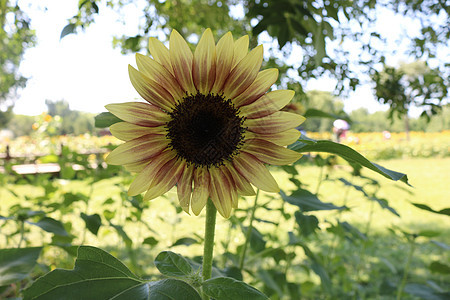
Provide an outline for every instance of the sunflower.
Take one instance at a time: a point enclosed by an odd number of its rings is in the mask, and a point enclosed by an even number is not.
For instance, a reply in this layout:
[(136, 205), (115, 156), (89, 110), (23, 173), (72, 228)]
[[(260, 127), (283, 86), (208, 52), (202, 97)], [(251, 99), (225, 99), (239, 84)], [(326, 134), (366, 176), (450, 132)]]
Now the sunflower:
[(123, 121), (110, 126), (112, 134), (125, 142), (110, 153), (106, 160), (111, 165), (123, 165), (127, 170), (138, 173), (128, 190), (130, 197), (145, 192), (144, 200), (150, 200), (164, 194), (176, 185), (179, 202), (184, 211), (198, 215), (210, 197), (221, 216), (228, 218), (233, 208), (238, 208), (238, 195), (255, 195), (254, 187), (269, 192), (279, 192), (279, 186), (264, 164), (283, 165), (295, 162), (301, 155), (284, 147), (299, 139), (300, 133), (295, 128), (305, 120), (302, 116), (280, 110), (289, 103), (295, 93), (290, 90), (267, 91), (278, 78), (278, 69), (260, 70), (263, 58), (263, 48), (261, 44), (248, 53), (249, 38), (245, 36), (234, 41), (231, 33), (226, 33), (216, 45), (211, 30), (207, 29), (200, 39), (194, 53), (180, 34), (174, 29), (170, 35), (169, 49), (157, 39), (150, 37), (149, 46), (152, 58), (140, 54), (136, 55), (137, 69), (129, 65), (129, 74), (132, 85), (146, 102), (131, 102), (106, 105), (107, 109)]

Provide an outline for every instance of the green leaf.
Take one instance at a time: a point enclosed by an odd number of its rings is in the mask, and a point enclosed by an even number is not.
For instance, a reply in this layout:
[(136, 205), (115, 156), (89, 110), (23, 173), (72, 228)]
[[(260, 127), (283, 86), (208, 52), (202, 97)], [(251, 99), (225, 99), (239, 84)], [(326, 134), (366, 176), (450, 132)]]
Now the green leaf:
[(148, 284), (137, 277), (120, 261), (103, 250), (94, 247), (86, 246), (80, 246), (78, 250), (78, 256), (75, 262), (75, 266), (73, 270), (69, 270), (57, 269), (39, 278), (28, 288), (23, 292), (24, 300), (31, 299), (41, 300), (66, 299), (68, 300), (73, 299), (124, 299), (148, 299), (149, 292), (149, 288)]
[(435, 261), (430, 264), (429, 268), (433, 273), (450, 274), (450, 266), (446, 264), (442, 263), (438, 261)]
[(316, 231), (316, 229), (319, 229), (318, 223), (319, 224), (318, 218), (312, 215), (305, 215), (299, 211), (296, 211), (295, 214), (296, 221), (300, 228), (301, 235), (306, 236), (304, 237), (308, 236)]
[(181, 245), (189, 246), (193, 244), (197, 244), (198, 242), (198, 241), (192, 238), (187, 237), (185, 238), (181, 238), (176, 241), (171, 247), (172, 247), (176, 246)]
[(409, 185), (407, 175), (405, 174), (390, 170), (383, 167), (377, 164), (373, 163), (368, 160), (363, 156), (356, 151), (349, 147), (345, 145), (325, 140), (321, 140), (311, 143), (311, 139), (308, 138), (307, 141), (304, 141), (302, 136), (298, 141), (288, 147), (291, 149), (300, 153), (311, 152), (322, 152), (334, 154), (338, 155), (346, 160), (350, 162), (355, 162), (365, 167), (382, 175), (387, 178), (395, 181), (399, 180)]
[(322, 202), (317, 198), (317, 196), (306, 190), (302, 189), (298, 189), (288, 196), (282, 191), (279, 192), (283, 200), (293, 205), (297, 206), (304, 212), (309, 211), (326, 210), (341, 209), (346, 208), (342, 206), (340, 207), (333, 205), (335, 204)]
[(446, 208), (438, 211), (434, 210), (428, 206), (424, 204), (416, 203), (411, 203), (415, 206), (423, 210), (424, 210), (438, 214), (441, 214), (449, 216), (450, 214), (450, 208)]
[(332, 113), (328, 113), (317, 109), (313, 109), (309, 108), (311, 109), (307, 109), (304, 115), (305, 118), (317, 117), (321, 118), (340, 119), (347, 121), (350, 124), (352, 124), (352, 120), (346, 115), (337, 115)]
[(158, 240), (157, 240), (153, 237), (148, 237), (144, 239), (143, 244), (148, 244), (146, 245), (154, 246), (158, 244)]
[(130, 237), (128, 235), (124, 230), (122, 226), (113, 224), (110, 221), (110, 224), (116, 231), (123, 240), (128, 248), (129, 247), (132, 245), (132, 241)]
[(48, 232), (63, 236), (68, 236), (68, 234), (61, 222), (49, 217), (44, 217), (37, 222), (35, 223), (33, 222), (29, 222), (30, 224), (35, 225)]
[(67, 35), (70, 34), (74, 33), (76, 29), (76, 25), (72, 23), (71, 23), (67, 25), (63, 28), (63, 29), (60, 36), (60, 40)]
[(263, 299), (269, 299), (268, 297), (256, 289), (252, 287), (241, 281), (228, 277), (216, 277), (218, 278), (209, 279), (205, 281), (202, 285), (203, 291), (206, 295), (217, 300), (227, 300), (231, 299), (236, 300), (245, 300), (250, 299), (254, 300)]
[(326, 56), (325, 41), (325, 37), (323, 33), (323, 25), (321, 21), (320, 26), (316, 26), (316, 31), (313, 37), (314, 39), (314, 47), (316, 51), (316, 55), (314, 57), (316, 66), (318, 66), (322, 64), (322, 58)]
[(201, 300), (201, 298), (197, 291), (191, 286), (185, 282), (180, 280), (174, 279), (166, 279), (158, 281), (149, 283), (150, 287), (150, 292), (148, 295), (148, 299), (157, 300)]
[(159, 271), (163, 274), (167, 276), (180, 277), (185, 277), (193, 272), (192, 268), (188, 261), (182, 256), (178, 254), (174, 253), (170, 251), (164, 251), (159, 253), (155, 259), (155, 265)]
[(32, 269), (36, 263), (42, 249), (42, 247), (34, 247), (32, 248), (0, 249), (0, 286), (8, 285), (24, 279)]
[(103, 112), (95, 116), (95, 127), (100, 128), (104, 128), (109, 127), (114, 124), (120, 122), (122, 122), (123, 121), (111, 113), (109, 112)]
[(81, 218), (85, 221), (87, 229), (92, 233), (95, 235), (97, 235), (99, 229), (101, 225), (102, 225), (100, 216), (97, 214), (91, 215), (87, 215), (83, 213), (81, 213)]

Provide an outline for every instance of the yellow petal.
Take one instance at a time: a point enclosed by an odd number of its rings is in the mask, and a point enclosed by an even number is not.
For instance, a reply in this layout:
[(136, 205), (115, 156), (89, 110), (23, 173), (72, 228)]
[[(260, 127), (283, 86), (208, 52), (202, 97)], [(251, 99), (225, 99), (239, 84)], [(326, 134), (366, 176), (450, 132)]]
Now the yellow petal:
[(131, 82), (134, 87), (141, 97), (150, 103), (162, 109), (170, 112), (175, 106), (175, 101), (171, 94), (161, 86), (157, 83), (145, 75), (129, 65), (129, 74)]
[(250, 131), (246, 131), (245, 134), (245, 139), (250, 139), (254, 138), (263, 139), (271, 142), (277, 145), (282, 146), (290, 145), (298, 140), (301, 134), (299, 130), (295, 129), (290, 129), (285, 131), (277, 133), (270, 133), (266, 134), (262, 133), (254, 133)]
[(245, 178), (255, 186), (260, 189), (269, 192), (278, 193), (280, 189), (279, 189), (278, 185), (273, 177), (264, 165), (254, 156), (244, 152), (240, 152), (239, 156), (235, 157), (233, 160), (233, 164), (238, 172)]
[(184, 171), (181, 175), (179, 180), (177, 184), (177, 193), (180, 205), (185, 212), (189, 214), (189, 209), (192, 191), (193, 172), (194, 168), (192, 164), (191, 166), (186, 167)]
[(124, 168), (128, 171), (134, 173), (138, 173), (142, 171), (149, 163), (152, 159), (151, 157), (150, 159), (133, 163), (123, 165)]
[(183, 160), (172, 159), (170, 160), (158, 170), (153, 179), (148, 190), (144, 196), (143, 200), (146, 201), (151, 200), (164, 194), (170, 190), (178, 181), (186, 166), (186, 162)]
[(137, 53), (136, 58), (137, 65), (140, 71), (154, 81), (167, 90), (172, 96), (176, 100), (180, 100), (184, 97), (184, 92), (174, 76), (160, 64), (154, 60), (147, 56)]
[(229, 75), (233, 65), (234, 43), (232, 35), (229, 31), (218, 41), (216, 48), (216, 76), (214, 84), (211, 90), (212, 93), (218, 93), (221, 91), (224, 84)]
[(166, 134), (166, 130), (164, 126), (150, 127), (146, 127), (133, 124), (126, 122), (119, 122), (110, 126), (110, 130), (113, 136), (124, 141), (128, 141), (140, 137), (144, 135), (153, 134), (157, 134), (164, 135)]
[(255, 192), (253, 188), (249, 182), (243, 177), (239, 174), (231, 163), (225, 163), (226, 168), (230, 174), (238, 191), (239, 194), (245, 196), (250, 196), (255, 195)]
[(281, 146), (275, 144), (265, 140), (257, 139), (252, 139), (250, 140), (246, 140), (240, 151), (246, 152), (254, 156), (262, 162), (274, 165), (285, 165), (293, 163), (297, 161), (302, 155), (299, 153)]
[(105, 106), (107, 110), (122, 120), (130, 123), (142, 126), (151, 127), (160, 126), (165, 124), (170, 120), (170, 116), (165, 112), (160, 109), (156, 106), (141, 102), (127, 102), (125, 103), (119, 103), (109, 104)]
[(273, 68), (271, 69), (267, 69), (259, 72), (254, 82), (242, 93), (234, 98), (233, 102), (237, 108), (238, 107), (252, 103), (266, 93), (269, 89), (276, 81), (278, 77), (278, 69)]
[(150, 134), (128, 141), (114, 149), (106, 158), (106, 163), (113, 165), (119, 165), (130, 164), (141, 161), (146, 160), (155, 156), (162, 152), (168, 145), (168, 139), (163, 135)]
[(170, 37), (170, 43), (169, 50), (170, 58), (175, 77), (176, 77), (183, 90), (191, 94), (195, 94), (196, 92), (193, 82), (192, 76), (192, 72), (193, 56), (191, 51), (188, 45), (184, 39), (176, 30), (172, 30)]
[(249, 39), (248, 35), (245, 35), (238, 39), (234, 44), (234, 53), (233, 64), (232, 66), (233, 68), (247, 55), (249, 46)]
[(236, 191), (234, 191), (232, 185), (224, 174), (220, 169), (214, 167), (209, 169), (211, 177), (210, 192), (211, 199), (220, 214), (225, 218), (229, 218), (231, 213), (233, 201), (232, 200), (232, 193)]
[(150, 37), (149, 42), (149, 49), (150, 53), (154, 59), (156, 61), (162, 65), (167, 70), (172, 74), (173, 74), (173, 70), (171, 64), (169, 51), (163, 43), (156, 38), (152, 37)]
[(210, 176), (208, 170), (205, 168), (194, 168), (194, 187), (192, 195), (191, 204), (192, 211), (195, 215), (199, 215), (203, 208), (206, 204), (209, 194)]
[(278, 111), (289, 103), (294, 96), (295, 92), (291, 90), (275, 90), (264, 95), (252, 103), (248, 105), (240, 107), (239, 110), (241, 115), (249, 119), (260, 118), (271, 114)]
[(139, 194), (149, 189), (150, 186), (155, 177), (157, 172), (169, 161), (175, 159), (175, 154), (172, 150), (167, 150), (152, 159), (149, 164), (147, 164), (145, 168), (137, 175), (131, 184), (128, 191), (128, 196), (134, 196)]
[(243, 126), (246, 127), (250, 131), (257, 133), (266, 134), (270, 134), (282, 132), (287, 130), (292, 129), (300, 125), (306, 119), (302, 116), (297, 114), (281, 111), (279, 111), (265, 117), (256, 119), (246, 119)]
[(196, 48), (194, 53), (193, 76), (194, 84), (197, 90), (201, 93), (206, 95), (210, 92), (215, 80), (216, 72), (216, 60), (215, 45), (214, 38), (210, 29), (208, 28), (203, 34)]
[(263, 49), (262, 45), (258, 46), (249, 53), (234, 67), (225, 83), (223, 88), (224, 96), (231, 99), (239, 95), (249, 87), (254, 81), (257, 76), (262, 63), (263, 55)]

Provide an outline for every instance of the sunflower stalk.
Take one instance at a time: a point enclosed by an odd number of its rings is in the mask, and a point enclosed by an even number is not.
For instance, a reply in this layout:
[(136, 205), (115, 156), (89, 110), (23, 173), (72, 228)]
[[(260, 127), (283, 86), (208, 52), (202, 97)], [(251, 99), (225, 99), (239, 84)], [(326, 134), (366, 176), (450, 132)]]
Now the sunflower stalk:
[[(205, 281), (211, 278), (212, 270), (213, 255), (214, 241), (215, 232), (216, 216), (217, 209), (209, 198), (206, 204), (206, 214), (205, 229), (204, 250), (203, 254), (202, 275), (204, 281)], [(203, 299), (208, 300), (209, 298), (207, 295), (203, 294)]]

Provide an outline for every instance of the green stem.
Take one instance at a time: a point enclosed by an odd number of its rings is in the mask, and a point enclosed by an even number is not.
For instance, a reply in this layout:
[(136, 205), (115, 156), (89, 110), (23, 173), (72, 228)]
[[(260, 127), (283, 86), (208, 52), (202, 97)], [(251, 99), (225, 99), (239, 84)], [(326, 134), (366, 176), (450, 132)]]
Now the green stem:
[(323, 181), (323, 168), (325, 167), (321, 166), (320, 169), (319, 177), (318, 180), (318, 184), (316, 188), (315, 194), (318, 195), (320, 187)]
[(243, 270), (246, 253), (247, 248), (250, 241), (251, 234), (253, 227), (253, 223), (255, 212), (257, 206), (257, 202), (259, 194), (259, 190), (258, 188), (256, 194), (255, 198), (254, 205), (251, 212), (250, 222), (246, 233), (246, 238), (242, 251), (239, 264), (239, 269), (242, 270)]
[[(205, 234), (204, 247), (203, 258), (202, 271), (203, 281), (207, 280), (211, 278), (212, 270), (213, 255), (214, 241), (215, 230), (216, 218), (216, 213), (217, 211), (214, 205), (210, 199), (208, 199), (206, 206)], [(203, 295), (203, 300), (209, 300), (209, 296)]]
[(17, 248), (20, 248), (22, 243), (24, 240), (25, 229), (24, 226), (24, 221), (21, 220), (20, 223), (20, 240), (19, 240)]
[(410, 248), (405, 266), (403, 276), (401, 283), (398, 288), (397, 292), (397, 296), (396, 299), (399, 300), (401, 299), (404, 288), (406, 284), (407, 278), (412, 260), (413, 255), (415, 248), (415, 238), (413, 237), (410, 242)]

